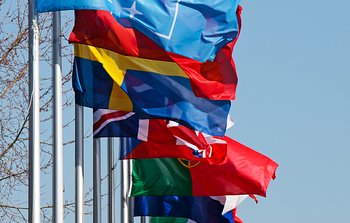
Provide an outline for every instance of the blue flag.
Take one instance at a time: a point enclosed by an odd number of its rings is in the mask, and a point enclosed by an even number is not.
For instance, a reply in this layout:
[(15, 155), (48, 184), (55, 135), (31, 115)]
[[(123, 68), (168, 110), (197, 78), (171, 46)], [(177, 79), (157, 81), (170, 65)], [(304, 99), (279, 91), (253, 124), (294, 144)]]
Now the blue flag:
[[(247, 196), (245, 194), (240, 196), (228, 196), (206, 197), (177, 196), (140, 196), (134, 197), (134, 215), (137, 216), (169, 217), (183, 218), (193, 220), (189, 222), (206, 223), (208, 222), (213, 223), (234, 223), (234, 216), (232, 216), (232, 210), (236, 208)], [(170, 222), (162, 220), (158, 222)], [(152, 222), (157, 222), (155, 218)]]
[(172, 52), (201, 61), (213, 60), (221, 47), (234, 40), (238, 33), (238, 24), (236, 12), (238, 6), (239, 0), (161, 0), (148, 0), (146, 1), (134, 0), (37, 0), (37, 12), (64, 10), (92, 9), (99, 10), (107, 10), (113, 13), (114, 17), (124, 26), (134, 28), (142, 32), (166, 50)]

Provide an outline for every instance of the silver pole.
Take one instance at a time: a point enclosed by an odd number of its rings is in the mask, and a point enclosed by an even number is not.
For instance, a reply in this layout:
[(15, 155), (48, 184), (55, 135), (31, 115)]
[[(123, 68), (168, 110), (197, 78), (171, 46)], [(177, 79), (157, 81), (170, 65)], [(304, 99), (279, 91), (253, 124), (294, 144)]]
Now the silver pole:
[(128, 181), (128, 189), (127, 198), (127, 202), (129, 202), (128, 208), (129, 218), (129, 222), (132, 223), (134, 222), (134, 199), (133, 197), (129, 197), (130, 190), (131, 186), (132, 167), (132, 160), (127, 160), (128, 164), (128, 171), (129, 169), (127, 181)]
[(134, 221), (132, 220), (134, 219), (130, 218), (131, 214), (130, 207), (130, 200), (128, 197), (129, 188), (130, 184), (130, 161), (128, 160), (121, 160), (122, 165), (121, 166), (121, 223), (130, 223)]
[(84, 215), (84, 143), (83, 124), (83, 120), (84, 114), (83, 107), (79, 105), (75, 105), (75, 223), (83, 223)]
[(28, 45), (29, 49), (28, 51), (29, 67), (29, 89), (30, 105), (29, 128), (29, 194), (28, 198), (29, 206), (28, 218), (30, 223), (40, 223), (40, 92), (39, 83), (40, 85), (39, 74), (39, 39), (38, 16), (36, 12), (36, 0), (29, 0), (29, 12), (28, 16), (29, 28), (29, 41)]
[(53, 162), (53, 220), (54, 223), (63, 223), (63, 176), (62, 155), (63, 151), (62, 134), (62, 85), (61, 62), (61, 50), (60, 31), (61, 25), (60, 12), (53, 12), (53, 69), (54, 91), (54, 116), (53, 131), (54, 135)]
[(112, 138), (108, 138), (108, 222), (111, 223), (115, 223), (115, 192), (114, 187), (115, 189), (114, 169), (114, 139)]
[(94, 138), (93, 141), (93, 223), (101, 223), (101, 146), (100, 139), (98, 138)]
[(140, 218), (140, 222), (142, 223), (146, 223), (146, 216), (141, 216)]

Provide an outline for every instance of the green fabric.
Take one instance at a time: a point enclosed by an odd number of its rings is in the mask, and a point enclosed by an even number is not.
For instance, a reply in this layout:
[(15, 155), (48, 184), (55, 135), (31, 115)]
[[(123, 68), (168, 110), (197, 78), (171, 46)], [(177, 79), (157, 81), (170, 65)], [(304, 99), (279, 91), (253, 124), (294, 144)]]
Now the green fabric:
[(183, 166), (177, 159), (169, 158), (163, 158), (161, 159), (137, 159), (133, 160), (132, 169), (133, 167), (132, 178), (133, 184), (132, 189), (131, 196), (144, 196), (148, 195), (157, 196), (171, 195), (188, 196), (192, 196), (192, 182), (190, 173), (189, 169)]
[(151, 217), (150, 222), (151, 223), (187, 223), (188, 221), (188, 219), (184, 218), (166, 217)]

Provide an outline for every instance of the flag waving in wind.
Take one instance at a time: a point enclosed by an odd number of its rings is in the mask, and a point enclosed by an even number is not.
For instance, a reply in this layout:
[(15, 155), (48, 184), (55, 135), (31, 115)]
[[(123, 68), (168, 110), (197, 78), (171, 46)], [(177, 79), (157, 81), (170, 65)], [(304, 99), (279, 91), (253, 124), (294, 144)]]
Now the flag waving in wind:
[[(152, 66), (159, 66), (163, 62), (174, 62), (179, 65), (184, 72), (188, 77), (195, 96), (216, 100), (231, 100), (235, 99), (235, 94), (237, 82), (237, 77), (235, 65), (232, 56), (232, 51), (238, 37), (232, 42), (221, 48), (213, 62), (208, 61), (204, 63), (172, 53), (166, 52), (146, 36), (136, 30), (122, 27), (113, 17), (108, 11), (101, 11), (81, 10), (76, 12), (75, 25), (69, 40), (72, 43), (78, 43), (101, 48), (129, 56), (137, 57), (155, 61)], [(237, 17), (240, 25), (241, 6), (237, 10)], [(144, 62), (144, 67), (148, 64)]]
[(230, 212), (238, 206), (249, 195), (234, 195), (230, 196), (223, 196), (201, 197), (194, 197), (190, 196), (186, 197), (178, 196), (142, 196), (134, 198), (134, 216), (172, 217), (188, 218), (198, 223), (203, 223), (207, 222), (214, 223), (229, 223), (228, 218), (224, 217), (226, 213)]
[[(230, 100), (210, 100), (206, 98), (200, 98), (196, 96), (191, 84), (191, 80), (181, 67), (165, 52), (159, 49), (151, 40), (141, 41), (135, 37), (136, 33), (132, 30), (124, 28), (117, 23), (108, 13), (99, 11), (78, 11), (76, 24), (80, 24), (73, 30), (70, 41), (75, 43), (75, 55), (73, 75), (73, 84), (76, 95), (76, 103), (85, 106), (97, 109), (102, 108), (136, 112), (150, 118), (160, 118), (173, 120), (199, 131), (212, 135), (223, 135), (226, 128), (226, 120), (230, 106)], [(87, 21), (94, 29), (82, 29)]]
[(219, 49), (228, 43), (234, 40), (238, 32), (238, 24), (236, 16), (236, 11), (239, 1), (235, 0), (165, 0), (161, 1), (157, 0), (150, 0), (144, 1), (136, 0), (63, 0), (59, 1), (55, 0), (37, 0), (37, 12), (61, 10), (80, 9), (109, 10), (121, 24), (126, 27), (132, 27), (144, 33), (166, 50), (172, 52), (186, 56), (200, 61), (213, 60)]
[(227, 151), (227, 142), (219, 137), (211, 136), (198, 132), (172, 121), (157, 119), (141, 119), (136, 113), (102, 109), (99, 109), (94, 112), (94, 137), (123, 137), (121, 140), (120, 159), (159, 158), (163, 157), (184, 158), (194, 160), (208, 161), (210, 163), (220, 163), (225, 159)]
[(190, 196), (215, 196), (230, 195), (253, 194), (265, 196), (270, 180), (275, 178), (275, 172), (278, 164), (269, 158), (225, 136), (224, 138), (228, 145), (226, 158), (222, 163), (216, 164), (210, 164), (196, 160), (191, 161), (180, 159), (163, 158), (159, 159), (133, 159), (132, 188), (131, 196), (162, 196), (167, 195)]
[(75, 92), (76, 103), (80, 105), (97, 109), (111, 109), (125, 111), (132, 111), (149, 118), (170, 119), (190, 127), (195, 130), (211, 135), (224, 135), (226, 128), (226, 122), (231, 103), (229, 100), (211, 100), (195, 96), (188, 78), (176, 63), (172, 63), (160, 61), (153, 61), (141, 58), (126, 56), (122, 54), (101, 48), (82, 44), (75, 44), (75, 55), (73, 73), (73, 85)]
[(193, 129), (211, 135), (224, 135), (231, 102), (227, 100), (212, 100), (196, 97), (191, 88), (188, 78), (181, 76), (174, 76), (178, 70), (173, 66), (167, 66), (168, 64), (155, 69), (149, 62), (150, 67), (143, 66), (138, 59), (124, 56), (104, 49), (83, 45), (77, 45), (75, 52), (76, 56), (74, 61), (73, 76), (73, 85), (75, 92), (76, 103), (80, 105), (97, 109), (110, 109), (124, 111), (135, 112), (141, 115), (145, 118), (152, 118), (169, 119), (192, 128)]

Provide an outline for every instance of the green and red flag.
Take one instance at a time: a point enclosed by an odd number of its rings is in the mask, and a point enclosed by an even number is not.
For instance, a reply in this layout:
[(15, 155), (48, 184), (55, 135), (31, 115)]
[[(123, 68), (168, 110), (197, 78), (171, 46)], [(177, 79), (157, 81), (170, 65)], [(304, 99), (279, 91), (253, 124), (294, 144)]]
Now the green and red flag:
[(139, 159), (133, 160), (132, 187), (131, 196), (162, 196), (167, 195), (190, 196), (213, 196), (230, 195), (253, 194), (262, 196), (266, 196), (266, 190), (271, 179), (275, 178), (275, 172), (278, 164), (269, 158), (227, 137), (224, 137), (227, 144), (227, 157), (222, 163), (216, 164), (209, 164), (208, 162), (192, 161), (176, 158), (144, 159)]

